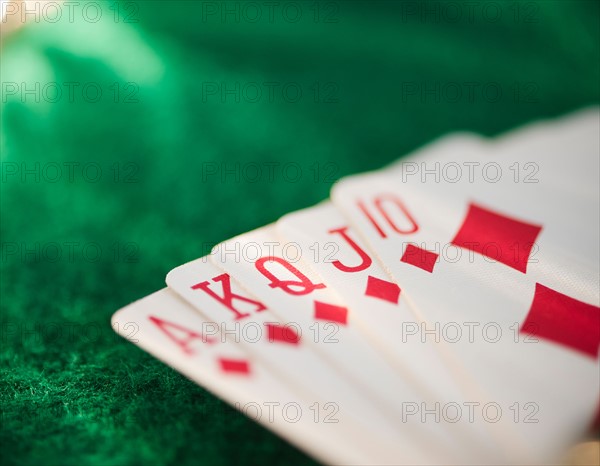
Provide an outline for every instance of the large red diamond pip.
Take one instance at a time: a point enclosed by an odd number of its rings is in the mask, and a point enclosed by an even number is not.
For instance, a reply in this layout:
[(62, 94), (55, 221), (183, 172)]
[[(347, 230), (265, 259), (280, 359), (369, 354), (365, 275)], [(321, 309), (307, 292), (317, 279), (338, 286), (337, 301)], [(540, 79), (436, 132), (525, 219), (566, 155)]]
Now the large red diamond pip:
[(473, 251), (500, 262), (525, 274), (532, 249), (542, 227), (506, 216), (471, 203), (465, 219), (452, 242), (455, 245)]
[(537, 283), (534, 298), (527, 316), (521, 328), (522, 333), (552, 341), (581, 352), (595, 359), (598, 355), (600, 343), (600, 309), (593, 305), (582, 302)]

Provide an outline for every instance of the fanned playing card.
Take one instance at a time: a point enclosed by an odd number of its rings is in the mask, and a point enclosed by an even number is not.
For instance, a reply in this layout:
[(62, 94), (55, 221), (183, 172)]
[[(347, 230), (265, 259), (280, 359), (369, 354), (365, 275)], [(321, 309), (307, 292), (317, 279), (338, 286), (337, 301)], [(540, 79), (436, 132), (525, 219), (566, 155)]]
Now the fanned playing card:
[(537, 123), (492, 139), (466, 133), (448, 135), (381, 170), (343, 179), (334, 186), (331, 201), (283, 216), (278, 222), (225, 241), (210, 254), (169, 271), (166, 288), (118, 311), (112, 319), (117, 332), (322, 462), (334, 464), (522, 464), (557, 463), (568, 447), (582, 437), (599, 413), (600, 281), (599, 108), (593, 108), (554, 121)]

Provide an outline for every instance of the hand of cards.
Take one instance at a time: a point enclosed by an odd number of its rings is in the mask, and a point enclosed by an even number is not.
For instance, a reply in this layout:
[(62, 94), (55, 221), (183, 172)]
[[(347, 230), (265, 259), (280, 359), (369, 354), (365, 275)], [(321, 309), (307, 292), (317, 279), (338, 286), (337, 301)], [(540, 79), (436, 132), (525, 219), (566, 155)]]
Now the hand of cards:
[(559, 120), (534, 124), (491, 140), (467, 133), (447, 136), (381, 170), (342, 179), (333, 187), (331, 201), (282, 217), (278, 222), (221, 243), (210, 254), (172, 270), (166, 277), (167, 287), (118, 311), (112, 318), (117, 332), (322, 462), (337, 464), (533, 464), (559, 460), (567, 447), (588, 431), (599, 409), (600, 294), (599, 109), (590, 109)]

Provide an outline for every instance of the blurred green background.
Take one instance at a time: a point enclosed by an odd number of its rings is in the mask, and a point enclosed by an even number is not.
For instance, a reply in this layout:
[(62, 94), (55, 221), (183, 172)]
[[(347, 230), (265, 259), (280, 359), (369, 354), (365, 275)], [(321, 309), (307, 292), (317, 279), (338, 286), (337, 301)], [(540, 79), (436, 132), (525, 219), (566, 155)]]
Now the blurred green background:
[(326, 198), (333, 182), (345, 175), (379, 167), (444, 133), (463, 129), (493, 135), (535, 119), (553, 117), (599, 101), (599, 3), (595, 1), (345, 2), (217, 2), (157, 1), (75, 2), (70, 9), (39, 11), (47, 15), (3, 39), (1, 54), (2, 108), (1, 123), (2, 303), (1, 458), (2, 464), (310, 464), (312, 460), (112, 332), (109, 318), (115, 310), (164, 286), (164, 276), (171, 268), (205, 254), (216, 243)]

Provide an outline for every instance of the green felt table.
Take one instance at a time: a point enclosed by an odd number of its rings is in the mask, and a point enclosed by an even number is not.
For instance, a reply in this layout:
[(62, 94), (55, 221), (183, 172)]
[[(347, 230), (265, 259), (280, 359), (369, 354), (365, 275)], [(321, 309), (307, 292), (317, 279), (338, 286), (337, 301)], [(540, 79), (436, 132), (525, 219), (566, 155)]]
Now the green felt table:
[(112, 332), (109, 319), (115, 310), (164, 286), (164, 278), (169, 269), (205, 254), (217, 242), (276, 220), (280, 215), (325, 200), (333, 182), (344, 175), (377, 168), (449, 131), (469, 130), (492, 136), (534, 119), (556, 116), (599, 101), (599, 3), (594, 1), (484, 2), (280, 2), (272, 7), (258, 1), (252, 9), (243, 2), (101, 2), (100, 14), (76, 4), (71, 18), (64, 9), (61, 20), (38, 20), (3, 40), (1, 55), (2, 102), (1, 139), (2, 175), (1, 197), (2, 219), (1, 302), (2, 306), (1, 457), (2, 464), (115, 464), (311, 464), (313, 460)]

